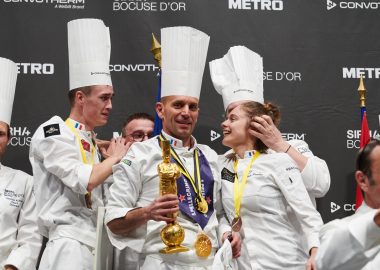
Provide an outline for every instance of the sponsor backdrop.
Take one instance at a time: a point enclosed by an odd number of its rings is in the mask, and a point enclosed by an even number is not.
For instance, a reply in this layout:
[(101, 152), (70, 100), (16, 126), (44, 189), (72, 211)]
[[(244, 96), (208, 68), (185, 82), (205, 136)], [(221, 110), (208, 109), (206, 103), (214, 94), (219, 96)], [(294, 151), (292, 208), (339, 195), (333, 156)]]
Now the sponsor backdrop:
[[(360, 112), (357, 88), (360, 75), (364, 76), (367, 89), (367, 108), (369, 125), (373, 135), (378, 136), (378, 123), (380, 92), (380, 2), (363, 0), (331, 1), (275, 0), (47, 0), (0, 0), (0, 55), (9, 58), (18, 63), (19, 73), (12, 122), (13, 135), (3, 164), (32, 173), (28, 158), (28, 149), (32, 134), (39, 125), (55, 114), (65, 118), (69, 111), (67, 97), (68, 87), (67, 22), (72, 19), (90, 17), (101, 18), (110, 29), (112, 46), (111, 61), (112, 78), (116, 94), (109, 123), (96, 131), (101, 139), (107, 139), (120, 130), (123, 120), (131, 113), (143, 111), (153, 114), (156, 94), (158, 68), (150, 52), (152, 32), (159, 38), (161, 27), (181, 25), (189, 25), (208, 33), (211, 37), (207, 61), (222, 57), (232, 45), (244, 45), (264, 56), (265, 99), (280, 105), (282, 113), (280, 128), (285, 139), (302, 139), (308, 142), (314, 154), (326, 160), (331, 172), (332, 182), (330, 190), (326, 197), (318, 201), (318, 207), (325, 221), (353, 214), (354, 192), (354, 158), (359, 146), (360, 128)], [(200, 142), (211, 146), (220, 154), (226, 150), (221, 144), (221, 133), (220, 123), (223, 118), (222, 100), (212, 87), (208, 66), (206, 66), (201, 96), (201, 112), (195, 134)]]

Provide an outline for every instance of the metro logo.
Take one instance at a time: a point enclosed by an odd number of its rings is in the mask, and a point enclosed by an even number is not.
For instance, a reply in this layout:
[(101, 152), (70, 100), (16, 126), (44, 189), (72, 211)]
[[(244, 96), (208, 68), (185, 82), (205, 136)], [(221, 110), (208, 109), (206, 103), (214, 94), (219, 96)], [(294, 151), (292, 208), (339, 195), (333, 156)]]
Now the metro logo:
[(281, 0), (228, 0), (228, 8), (230, 9), (251, 10), (266, 10), (279, 11), (283, 10), (283, 1)]

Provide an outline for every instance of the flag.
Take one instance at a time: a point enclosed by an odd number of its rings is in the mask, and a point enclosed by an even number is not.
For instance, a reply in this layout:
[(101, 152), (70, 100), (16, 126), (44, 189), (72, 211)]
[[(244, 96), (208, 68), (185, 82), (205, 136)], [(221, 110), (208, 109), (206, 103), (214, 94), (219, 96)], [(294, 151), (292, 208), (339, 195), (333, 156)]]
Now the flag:
[[(161, 133), (162, 127), (162, 121), (160, 117), (158, 116), (157, 112), (156, 112), (154, 124), (154, 128), (153, 135), (158, 135)], [(157, 93), (156, 102), (159, 102), (161, 98), (161, 70), (158, 74), (158, 84)]]
[[(367, 120), (366, 111), (366, 107), (361, 107), (361, 126), (360, 145), (360, 149), (362, 149), (370, 140), (370, 133)], [(357, 185), (356, 190), (356, 200), (355, 208), (358, 209), (362, 203), (363, 199), (363, 196), (360, 188), (359, 185)]]

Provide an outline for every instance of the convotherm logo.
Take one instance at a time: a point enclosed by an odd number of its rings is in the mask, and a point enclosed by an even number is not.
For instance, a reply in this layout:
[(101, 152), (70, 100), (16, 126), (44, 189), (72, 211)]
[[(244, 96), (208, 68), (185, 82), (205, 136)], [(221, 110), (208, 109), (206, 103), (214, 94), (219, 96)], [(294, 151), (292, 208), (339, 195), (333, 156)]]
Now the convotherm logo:
[(142, 12), (182, 12), (186, 11), (187, 7), (186, 6), (186, 2), (182, 1), (168, 0), (163, 1), (157, 0), (113, 0), (113, 6), (112, 4), (113, 11), (119, 11)]
[(277, 11), (281, 11), (284, 9), (284, 5), (282, 0), (228, 0), (228, 7), (229, 9), (242, 10), (260, 10)]
[[(347, 149), (360, 149), (360, 140), (361, 130), (347, 130)], [(370, 137), (373, 138), (380, 138), (379, 132), (376, 130), (370, 130)]]
[(336, 203), (331, 201), (330, 204), (330, 212), (333, 213), (334, 213), (341, 209), (346, 212), (350, 212), (355, 211), (355, 204), (347, 204), (347, 203), (343, 205), (343, 209), (342, 206)]
[(374, 67), (343, 67), (342, 72), (343, 78), (345, 79), (349, 79), (353, 78), (354, 79), (359, 79), (362, 75), (364, 79), (365, 78), (374, 79), (372, 78), (379, 79), (380, 77), (380, 68)]
[(9, 144), (10, 145), (16, 147), (18, 146), (23, 147), (27, 146), (28, 147), (30, 146), (31, 138), (32, 138), (32, 134), (27, 127), (11, 127), (11, 138)]
[(109, 65), (110, 71), (113, 72), (150, 72), (154, 71), (157, 72), (159, 71), (159, 67), (153, 64), (111, 64), (113, 65)]
[(54, 64), (50, 63), (16, 63), (18, 74), (35, 74), (46, 75), (50, 75), (54, 74)]
[(13, 3), (29, 5), (48, 5), (55, 8), (62, 9), (84, 9), (85, 7), (85, 0), (2, 0), (3, 2), (8, 3)]
[(327, 10), (331, 10), (335, 8), (346, 9), (355, 9), (374, 10), (378, 10), (380, 7), (380, 1), (337, 1), (327, 0), (327, 5), (326, 3)]

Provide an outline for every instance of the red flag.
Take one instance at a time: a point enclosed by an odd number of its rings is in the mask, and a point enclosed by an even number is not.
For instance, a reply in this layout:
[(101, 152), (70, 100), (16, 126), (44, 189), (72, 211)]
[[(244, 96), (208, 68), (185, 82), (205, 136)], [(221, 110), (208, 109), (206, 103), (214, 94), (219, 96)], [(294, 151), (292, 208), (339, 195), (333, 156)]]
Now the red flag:
[[(370, 140), (370, 133), (367, 120), (365, 108), (364, 108), (361, 126), (360, 145), (360, 149), (361, 149), (366, 145), (367, 145)], [(358, 209), (362, 203), (363, 199), (362, 193), (360, 188), (357, 184), (356, 191), (356, 204), (355, 208)]]

